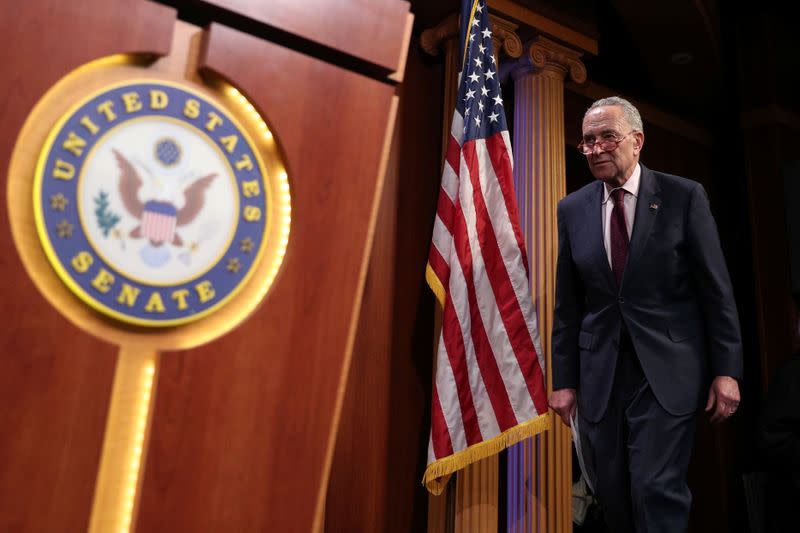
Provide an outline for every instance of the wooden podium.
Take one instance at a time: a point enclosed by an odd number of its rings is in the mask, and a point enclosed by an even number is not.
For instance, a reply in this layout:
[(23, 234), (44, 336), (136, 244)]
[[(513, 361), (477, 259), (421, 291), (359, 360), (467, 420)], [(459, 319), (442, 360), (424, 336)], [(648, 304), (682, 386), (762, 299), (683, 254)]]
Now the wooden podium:
[[(324, 522), (325, 496), (357, 322), (396, 105), (395, 88), (402, 77), (411, 24), (408, 3), (396, 0), (269, 0), (174, 1), (174, 7), (143, 0), (86, 0), (76, 3), (32, 0), (15, 5), (16, 14), (0, 20), (7, 44), (0, 53), (4, 73), (0, 80), (0, 160), (7, 169), (18, 134), (35, 104), (58, 80), (86, 63), (115, 54), (137, 54), (158, 66), (158, 58), (176, 53), (180, 43), (194, 42), (185, 52), (196, 54), (187, 77), (220, 77), (248, 97), (270, 127), (282, 153), (292, 191), (291, 237), (279, 272), (261, 305), (231, 332), (198, 348), (162, 353), (154, 387), (155, 398), (132, 531), (320, 531)], [(86, 531), (89, 524), (119, 348), (100, 340), (81, 321), (62, 316), (40, 293), (21, 262), (8, 223), (0, 230), (2, 345), (0, 352), (0, 457), (5, 458), (0, 479), (0, 531)], [(2, 187), (2, 205), (7, 205), (8, 191)], [(76, 297), (71, 304), (87, 312)], [(107, 328), (118, 327), (106, 318)]]

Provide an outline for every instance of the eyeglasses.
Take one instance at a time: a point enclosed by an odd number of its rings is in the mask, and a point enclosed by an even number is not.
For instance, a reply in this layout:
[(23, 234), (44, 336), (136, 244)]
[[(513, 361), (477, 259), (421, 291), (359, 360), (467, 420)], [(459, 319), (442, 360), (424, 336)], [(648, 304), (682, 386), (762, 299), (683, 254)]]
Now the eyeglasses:
[(613, 135), (605, 136), (598, 140), (587, 141), (583, 140), (577, 145), (577, 149), (584, 155), (589, 155), (593, 153), (595, 146), (598, 146), (602, 152), (613, 152), (623, 140), (635, 130), (632, 130), (621, 137), (617, 137)]

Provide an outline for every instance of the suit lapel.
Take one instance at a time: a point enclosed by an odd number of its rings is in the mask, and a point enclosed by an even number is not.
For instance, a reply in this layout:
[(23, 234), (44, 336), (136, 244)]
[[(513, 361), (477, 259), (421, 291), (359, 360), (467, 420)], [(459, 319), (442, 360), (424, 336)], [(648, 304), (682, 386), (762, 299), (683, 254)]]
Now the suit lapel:
[(641, 173), (640, 184), (628, 257), (622, 281), (622, 286), (636, 267), (636, 263), (641, 255), (653, 228), (653, 224), (660, 210), (661, 203), (659, 186), (652, 171), (641, 164)]

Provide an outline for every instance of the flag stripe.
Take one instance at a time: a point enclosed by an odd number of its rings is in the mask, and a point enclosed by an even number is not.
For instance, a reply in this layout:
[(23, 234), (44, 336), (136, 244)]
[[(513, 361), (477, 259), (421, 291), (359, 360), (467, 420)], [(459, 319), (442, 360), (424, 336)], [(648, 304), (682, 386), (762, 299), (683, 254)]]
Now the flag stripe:
[(494, 415), (501, 430), (516, 425), (517, 421), (510, 403), (507, 392), (494, 355), (492, 345), (486, 333), (477, 297), (473, 269), (483, 270), (483, 264), (474, 265), (474, 258), (470, 243), (468, 226), (462, 210), (457, 208), (455, 220), (456, 249), (466, 285), (466, 292), (469, 308), (469, 317), (472, 341), (475, 347), (476, 360), (480, 372), (475, 374), (481, 376), (486, 385), (488, 398), (494, 411)]
[[(500, 248), (504, 264), (514, 291), (521, 316), (516, 314), (517, 307), (513, 307), (515, 317), (528, 327), (528, 339), (524, 339), (523, 354), (533, 349), (538, 361), (523, 356), (522, 361), (529, 362), (532, 368), (521, 365), (530, 390), (539, 392), (532, 395), (538, 412), (544, 412), (547, 408), (545, 389), (542, 369), (546, 367), (536, 326), (535, 313), (529, 287), (527, 268), (524, 272), (516, 272), (521, 262), (527, 264), (524, 243), (520, 246), (507, 239)], [(481, 182), (484, 187), (487, 206), (494, 204), (495, 208), (487, 211), (499, 234), (509, 235), (519, 231), (518, 217), (512, 177), (508, 171), (508, 165), (503, 163), (504, 157), (500, 154), (499, 161), (492, 156), (499, 153), (488, 148), (489, 142), (493, 142), (495, 148), (506, 146), (502, 139), (496, 135), (486, 138), (486, 147), (481, 141), (477, 141), (477, 147), (487, 149), (493, 168), (485, 170), (486, 179)], [(501, 187), (487, 187), (485, 183), (496, 179)], [(507, 211), (503, 213), (505, 206), (511, 205), (511, 212)], [(503, 190), (504, 198), (499, 197), (498, 190)], [(511, 190), (511, 197), (505, 196), (507, 190)], [(514, 350), (519, 359), (520, 351)], [(496, 173), (493, 169), (500, 169), (500, 174)], [(517, 331), (522, 337), (522, 330)]]
[[(459, 177), (458, 173), (460, 166), (460, 154), (459, 158), (455, 160), (455, 166), (451, 166), (450, 162), (446, 161), (444, 166), (442, 178), (441, 191), (445, 193), (452, 203), (458, 197)], [(457, 144), (452, 138), (451, 139), (451, 144)], [(460, 146), (457, 147), (460, 153)]]
[[(502, 320), (509, 335), (510, 342), (526, 383), (530, 396), (537, 400), (536, 388), (541, 382), (542, 375), (536, 358), (529, 357), (536, 352), (509, 276), (492, 225), (492, 218), (498, 211), (496, 202), (494, 211), (490, 213), (486, 206), (478, 173), (478, 155), (472, 142), (464, 145), (465, 159), (474, 162), (469, 166), (469, 176), (474, 191), (473, 198), (478, 223), (480, 244), (486, 266), (486, 270)], [(540, 405), (536, 405), (537, 411), (542, 412)], [(541, 407), (546, 411), (546, 404)]]
[(463, 116), (460, 111), (456, 110), (454, 114), (453, 119), (451, 122), (450, 140), (455, 143), (460, 147), (462, 143), (463, 137), (464, 131), (463, 133), (464, 123)]
[[(461, 407), (463, 424), (468, 445), (472, 445), (482, 440), (470, 384), (470, 375), (467, 365), (467, 356), (464, 338), (452, 298), (448, 297), (446, 301), (443, 315), (442, 338), (454, 377), (459, 401)], [(454, 276), (451, 276), (451, 284)]]
[[(482, 435), (490, 435), (497, 434), (499, 427), (492, 406), (486, 401), (490, 394), (487, 390), (487, 385), (484, 381), (485, 376), (479, 371), (478, 355), (484, 356), (475, 344), (473, 329), (475, 325), (470, 314), (475, 310), (475, 306), (470, 303), (468, 296), (467, 274), (471, 275), (471, 271), (465, 271), (457, 257), (458, 251), (454, 248), (451, 252), (452, 260), (450, 282), (448, 289), (453, 304), (452, 309), (455, 316), (455, 325), (460, 328), (460, 334), (463, 341), (466, 359), (469, 371), (469, 380), (474, 399), (478, 401), (476, 407), (479, 425)], [(443, 323), (443, 335), (448, 323), (446, 319)], [(464, 219), (457, 211), (456, 219)]]
[(433, 390), (431, 421), (432, 427), (432, 442), (435, 453), (437, 457), (442, 457), (450, 455), (454, 452), (449, 431), (447, 427), (438, 392), (438, 387), (434, 387)]
[(451, 443), (454, 449), (463, 449), (468, 446), (463, 422), (461, 405), (458, 394), (455, 376), (449, 362), (449, 357), (442, 339), (440, 336), (439, 353), (444, 356), (437, 361), (436, 383), (435, 387), (439, 395), (442, 410)]
[(454, 210), (455, 209), (454, 202), (445, 194), (440, 194), (437, 209), (437, 216), (441, 221), (448, 233), (452, 236), (453, 230), (452, 231), (453, 226)]
[(450, 268), (448, 264), (444, 259), (437, 248), (435, 244), (430, 248), (429, 260), (429, 264), (433, 270), (443, 287), (445, 287), (449, 284)]
[(451, 135), (449, 138), (446, 155), (446, 161), (449, 166), (453, 169), (457, 178), (460, 165), (460, 153), (461, 149), (460, 145), (456, 139)]
[[(505, 247), (513, 249), (498, 260), (496, 234), (510, 235), (510, 224), (503, 216), (502, 205), (488, 213), (482, 207), (488, 201), (500, 197), (497, 188), (491, 185), (496, 178), (490, 168), (485, 174), (486, 180), (473, 184), (472, 178), (477, 179), (476, 174), (485, 175), (480, 169), (474, 173), (465, 166), (461, 173), (464, 180), (462, 188), (466, 204), (468, 198), (471, 209), (467, 210), (468, 226), (471, 231), (469, 236), (476, 262), (481, 264), (474, 269), (484, 274), (476, 278), (476, 291), (479, 307), (506, 390), (517, 421), (525, 420), (537, 414), (530, 397), (528, 386), (519, 364), (517, 353), (520, 349), (512, 345), (509, 332), (516, 335), (526, 335), (528, 325), (525, 320), (509, 329), (504, 315), (508, 313), (503, 295), (495, 286), (497, 282), (511, 284), (505, 269), (517, 273), (515, 283), (522, 286), (518, 295), (512, 287), (512, 300), (516, 297), (525, 302), (531, 302), (526, 276), (519, 262), (519, 250), (514, 255), (515, 243), (514, 239), (505, 239)], [(465, 157), (473, 161), (472, 166), (489, 168), (488, 157), (479, 139), (474, 146), (465, 145)], [(520, 354), (524, 358), (531, 358), (532, 351)], [(486, 189), (486, 200), (481, 196)], [(477, 157), (476, 150), (483, 156)], [(487, 183), (484, 188), (483, 181)]]
[(488, 136), (485, 141), (493, 166), (503, 197), (509, 222), (511, 222), (512, 230), (516, 239), (518, 248), (521, 253), (521, 257), (527, 278), (529, 275), (529, 267), (524, 237), (518, 222), (520, 218), (517, 206), (515, 192), (513, 188), (512, 162), (510, 160), (510, 151), (507, 130), (499, 135)]

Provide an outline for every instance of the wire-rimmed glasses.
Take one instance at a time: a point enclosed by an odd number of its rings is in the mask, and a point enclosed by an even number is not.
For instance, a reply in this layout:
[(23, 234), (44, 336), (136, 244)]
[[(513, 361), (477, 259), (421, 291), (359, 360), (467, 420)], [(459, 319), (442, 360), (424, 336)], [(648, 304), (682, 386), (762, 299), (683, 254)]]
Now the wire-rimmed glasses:
[(600, 139), (590, 140), (582, 140), (578, 143), (577, 148), (582, 154), (587, 155), (594, 153), (595, 146), (598, 146), (602, 152), (613, 152), (623, 140), (635, 130), (632, 130), (620, 137), (614, 134), (603, 135)]

